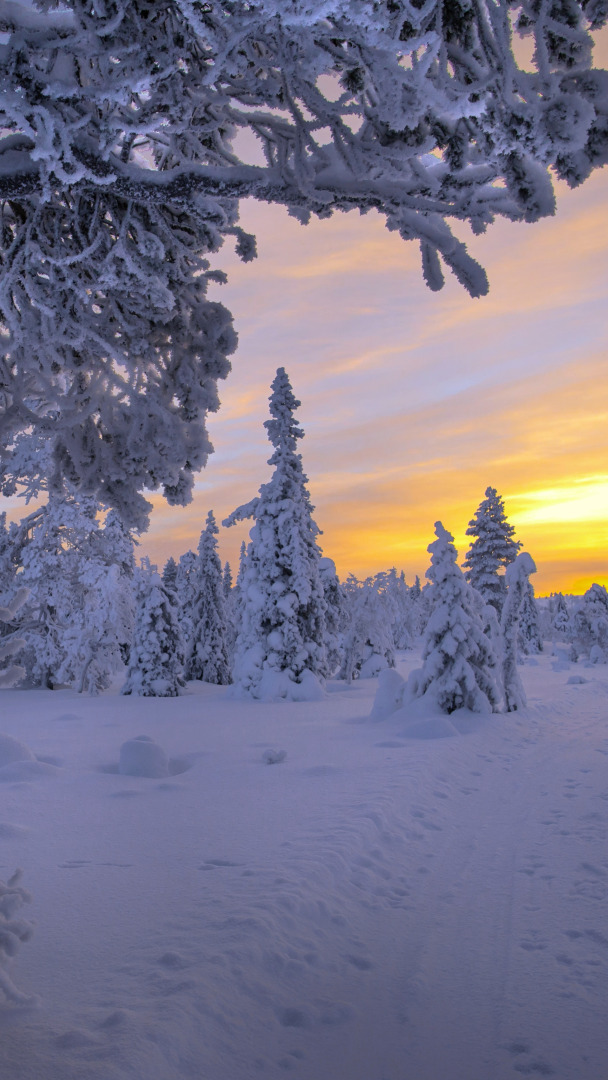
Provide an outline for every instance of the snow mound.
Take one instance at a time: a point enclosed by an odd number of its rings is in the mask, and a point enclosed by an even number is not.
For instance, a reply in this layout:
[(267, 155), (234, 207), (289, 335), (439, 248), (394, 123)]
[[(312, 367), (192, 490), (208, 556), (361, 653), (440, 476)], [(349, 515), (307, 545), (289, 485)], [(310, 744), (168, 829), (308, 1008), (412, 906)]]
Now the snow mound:
[(420, 719), (408, 724), (402, 733), (403, 737), (412, 739), (431, 740), (439, 739), (456, 736), (459, 734), (458, 730), (445, 715), (436, 715)]
[(396, 670), (390, 668), (380, 672), (378, 679), (378, 686), (370, 715), (370, 719), (379, 720), (385, 719), (401, 707), (403, 703), (403, 696), (406, 685), (405, 680)]
[(4, 782), (25, 781), (57, 776), (61, 770), (55, 766), (35, 760), (21, 760), (19, 761), (14, 761), (0, 768), (0, 783)]
[(0, 768), (15, 762), (28, 761), (35, 761), (35, 756), (27, 746), (11, 736), (0, 733)]
[(147, 736), (139, 736), (125, 742), (120, 749), (119, 771), (120, 775), (136, 776), (157, 779), (169, 776), (169, 766), (167, 756), (160, 746)]
[(576, 674), (569, 677), (566, 681), (566, 685), (577, 685), (586, 684), (589, 680), (580, 675)]

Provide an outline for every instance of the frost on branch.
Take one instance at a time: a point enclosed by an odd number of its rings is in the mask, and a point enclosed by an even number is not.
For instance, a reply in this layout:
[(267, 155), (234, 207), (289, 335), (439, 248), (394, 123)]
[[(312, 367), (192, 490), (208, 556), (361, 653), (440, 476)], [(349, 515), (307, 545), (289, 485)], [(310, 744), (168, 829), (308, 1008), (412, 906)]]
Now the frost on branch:
[[(129, 526), (143, 527), (149, 506), (137, 491), (162, 487), (170, 503), (188, 502), (194, 475), (212, 450), (204, 428), (206, 414), (218, 407), (217, 381), (226, 376), (236, 341), (229, 312), (207, 298), (207, 282), (224, 278), (208, 261), (228, 236), (245, 262), (255, 257), (255, 240), (238, 226), (238, 203), (243, 196), (280, 204), (301, 221), (352, 209), (379, 211), (390, 229), (420, 244), (424, 277), (432, 290), (441, 288), (446, 266), (474, 297), (487, 292), (486, 274), (451, 230), (451, 222), (467, 222), (478, 235), (499, 216), (532, 222), (555, 211), (551, 171), (575, 186), (608, 160), (608, 74), (591, 68), (591, 31), (606, 23), (603, 0), (419, 0), (173, 0), (108, 0), (102, 4), (86, 0), (0, 0), (2, 102), (0, 110), (0, 311), (4, 355), (0, 357), (0, 445), (5, 448), (6, 491), (24, 479), (10, 453), (17, 432), (40, 430), (52, 440), (54, 468), (71, 482), (120, 510)], [(513, 32), (533, 38), (533, 61), (525, 71), (512, 54)], [(242, 160), (236, 136), (246, 131), (257, 140), (261, 165)]]
[(27, 941), (32, 937), (33, 927), (31, 923), (15, 916), (23, 904), (31, 900), (30, 894), (18, 884), (22, 873), (18, 869), (7, 882), (0, 880), (0, 990), (8, 1001), (18, 1004), (32, 1004), (36, 998), (19, 991), (10, 977), (7, 968), (22, 943)]

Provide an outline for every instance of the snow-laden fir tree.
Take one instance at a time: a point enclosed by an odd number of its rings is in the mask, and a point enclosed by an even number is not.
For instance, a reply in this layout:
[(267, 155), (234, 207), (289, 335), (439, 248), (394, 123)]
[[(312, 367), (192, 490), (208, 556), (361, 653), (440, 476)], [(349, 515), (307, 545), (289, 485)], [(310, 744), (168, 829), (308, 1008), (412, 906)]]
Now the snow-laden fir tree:
[(506, 598), (502, 609), (501, 626), (503, 641), (503, 655), (502, 662), (505, 705), (508, 712), (515, 711), (526, 706), (526, 697), (517, 666), (520, 611), (527, 591), (529, 576), (537, 570), (535, 564), (528, 552), (521, 552), (508, 567), (505, 574), (506, 582)]
[(135, 628), (126, 681), (121, 690), (122, 694), (149, 697), (174, 697), (180, 694), (185, 684), (183, 676), (184, 646), (177, 615), (175, 596), (164, 584), (160, 574), (144, 566), (137, 574), (137, 602)]
[(171, 555), (163, 567), (162, 578), (165, 585), (170, 589), (176, 590), (176, 580), (178, 567), (174, 558)]
[(217, 550), (217, 540), (218, 530), (213, 512), (209, 510), (205, 528), (201, 533), (198, 549), (198, 557), (195, 580), (196, 592), (193, 607), (193, 635), (186, 665), (186, 677), (220, 685), (230, 684), (230, 669), (227, 640), (228, 636), (225, 608), (224, 584), (221, 564)]
[(5, 882), (0, 879), (0, 989), (6, 1000), (19, 1005), (30, 1005), (36, 1002), (36, 997), (24, 993), (16, 987), (7, 969), (22, 943), (30, 940), (34, 928), (32, 923), (22, 918), (18, 913), (23, 905), (31, 901), (31, 894), (18, 884), (23, 873), (19, 869)]
[(190, 651), (194, 633), (194, 606), (196, 594), (196, 577), (198, 558), (196, 553), (190, 550), (180, 556), (175, 577), (174, 591), (177, 602), (178, 616), (186, 657)]
[(518, 643), (520, 651), (525, 655), (537, 655), (543, 651), (543, 643), (540, 625), (539, 613), (532, 583), (528, 577), (525, 587), (519, 615), (519, 626)]
[(466, 580), (482, 595), (485, 604), (492, 604), (500, 616), (505, 594), (505, 586), (504, 575), (499, 573), (514, 560), (522, 543), (513, 540), (514, 528), (508, 521), (505, 514), (503, 501), (494, 488), (488, 486), (484, 497), (466, 531), (466, 535), (474, 537), (464, 563)]
[(568, 605), (562, 593), (552, 594), (549, 604), (550, 624), (549, 630), (552, 641), (553, 652), (555, 652), (555, 646), (557, 642), (564, 642), (571, 641), (573, 628), (570, 621), (570, 614)]
[(66, 660), (71, 646), (69, 636), (79, 609), (78, 580), (80, 566), (79, 551), (96, 525), (91, 507), (87, 505), (85, 511), (65, 489), (52, 488), (48, 494), (48, 503), (23, 520), (14, 534), (22, 565), (20, 580), (30, 591), (21, 618), (26, 645), (23, 656), (29, 683), (51, 689), (59, 680), (59, 671)]
[(608, 593), (605, 587), (597, 583), (593, 583), (578, 603), (571, 621), (571, 633), (573, 654), (575, 658), (581, 655), (593, 663), (603, 663), (608, 661)]
[(224, 595), (225, 599), (229, 598), (233, 585), (232, 570), (229, 562), (226, 561), (222, 575)]
[(326, 664), (327, 678), (337, 674), (342, 662), (344, 642), (344, 636), (348, 623), (347, 599), (345, 590), (339, 580), (334, 561), (327, 557), (320, 559), (319, 568), (326, 606), (325, 619)]
[(431, 583), (431, 614), (426, 628), (423, 649), (423, 668), (412, 674), (410, 684), (416, 698), (428, 694), (443, 712), (450, 713), (460, 708), (467, 708), (476, 712), (498, 711), (501, 699), (498, 678), (497, 658), (490, 637), (485, 633), (484, 624), (483, 602), (480, 596), (467, 582), (457, 563), (457, 555), (452, 536), (438, 521), (435, 525), (436, 540), (428, 546), (432, 564), (425, 574)]
[(13, 658), (25, 647), (25, 640), (16, 633), (11, 632), (11, 626), (19, 610), (28, 598), (29, 592), (27, 588), (22, 587), (17, 590), (9, 605), (0, 606), (0, 626), (3, 632), (0, 641), (0, 689), (8, 688), (13, 686), (23, 679), (26, 673), (25, 668), (13, 662)]
[(243, 540), (241, 544), (239, 556), (239, 565), (235, 586), (238, 590), (242, 584), (245, 572), (247, 553), (247, 543)]
[(240, 592), (241, 619), (233, 667), (234, 696), (268, 699), (304, 700), (322, 693), (320, 682), (327, 672), (326, 629), (326, 603), (319, 570), (321, 554), (317, 541), (319, 530), (312, 517), (313, 511), (297, 444), (304, 434), (293, 416), (300, 403), (295, 397), (285, 369), (279, 368), (273, 382), (270, 403), (271, 419), (264, 424), (274, 451), (268, 463), (274, 468), (271, 480), (261, 486), (259, 497), (236, 510), (223, 524), (230, 525), (250, 517), (254, 518)]
[(67, 656), (58, 673), (59, 682), (69, 682), (77, 691), (95, 694), (110, 686), (112, 678), (128, 661), (134, 626), (135, 604), (134, 579), (135, 568), (134, 539), (116, 512), (112, 509), (106, 516), (104, 524), (91, 529), (78, 548), (74, 604), (74, 611), (65, 639)]
[[(592, 32), (607, 22), (606, 0), (385, 0), (223, 0), (163, 2), (132, 0), (1, 0), (3, 93), (0, 99), (0, 317), (2, 328), (0, 446), (5, 448), (6, 485), (28, 480), (11, 452), (18, 430), (50, 436), (55, 470), (142, 529), (149, 505), (139, 491), (161, 486), (171, 504), (189, 501), (195, 475), (211, 451), (204, 420), (218, 405), (217, 382), (226, 376), (236, 341), (229, 312), (207, 297), (208, 283), (224, 276), (208, 263), (227, 237), (235, 237), (237, 252), (245, 261), (255, 256), (255, 241), (238, 227), (238, 200), (250, 197), (284, 206), (303, 223), (351, 209), (379, 212), (393, 232), (420, 245), (424, 278), (434, 291), (443, 287), (443, 263), (474, 297), (487, 293), (487, 276), (449, 226), (465, 220), (478, 235), (498, 217), (531, 223), (555, 213), (554, 176), (575, 187), (608, 160), (606, 73), (593, 69)], [(513, 50), (514, 33), (530, 38), (531, 49)], [(260, 165), (247, 163), (252, 139), (260, 151)]]
[(395, 667), (395, 660), (392, 627), (385, 602), (372, 581), (359, 582), (351, 575), (347, 580), (347, 623), (343, 638), (342, 657), (339, 678), (344, 679), (349, 683), (358, 678), (375, 678), (382, 670)]

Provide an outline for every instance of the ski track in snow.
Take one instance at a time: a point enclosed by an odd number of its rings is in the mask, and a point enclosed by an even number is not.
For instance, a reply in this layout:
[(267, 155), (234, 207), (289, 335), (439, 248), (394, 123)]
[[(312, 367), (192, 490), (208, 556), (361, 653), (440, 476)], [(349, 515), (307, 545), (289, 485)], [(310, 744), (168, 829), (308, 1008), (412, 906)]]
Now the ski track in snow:
[[(204, 687), (175, 702), (4, 691), (1, 729), (31, 747), (46, 769), (15, 761), (0, 788), (0, 876), (6, 880), (18, 862), (34, 898), (35, 937), (20, 950), (11, 973), (19, 988), (41, 995), (39, 1009), (0, 1004), (0, 1075), (7, 1080), (174, 1080), (244, 1080), (293, 1076), (301, 1080), (515, 1080), (519, 1077), (600, 1080), (608, 1074), (607, 975), (608, 670), (585, 670), (585, 684), (570, 684), (545, 655), (537, 665), (522, 668), (530, 702), (525, 712), (491, 718), (465, 737), (424, 741), (408, 739), (397, 721), (368, 722), (376, 681), (363, 682), (312, 705), (244, 705), (226, 701), (218, 688)], [(120, 742), (145, 732), (175, 754), (171, 777), (161, 781), (117, 774)], [(285, 760), (263, 765), (267, 747), (285, 746)], [(402, 671), (416, 665), (410, 654), (402, 659)]]

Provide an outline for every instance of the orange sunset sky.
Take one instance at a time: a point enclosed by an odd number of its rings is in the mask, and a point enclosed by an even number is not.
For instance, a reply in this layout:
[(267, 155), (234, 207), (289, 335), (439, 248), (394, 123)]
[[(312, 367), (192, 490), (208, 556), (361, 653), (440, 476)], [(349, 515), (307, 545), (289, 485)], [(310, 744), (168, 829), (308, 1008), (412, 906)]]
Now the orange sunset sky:
[[(441, 294), (431, 294), (422, 281), (417, 247), (387, 232), (380, 217), (352, 213), (302, 227), (279, 208), (244, 204), (242, 224), (258, 234), (259, 259), (244, 266), (225, 248), (216, 261), (229, 272), (229, 284), (212, 292), (232, 310), (240, 339), (230, 378), (219, 388), (223, 407), (208, 423), (216, 451), (197, 481), (195, 501), (186, 509), (170, 508), (155, 494), (151, 528), (138, 549), (160, 564), (196, 546), (209, 508), (220, 522), (233, 508), (253, 497), (269, 475), (270, 448), (262, 422), (268, 417), (269, 387), (277, 367), (285, 365), (302, 406), (297, 415), (306, 433), (300, 445), (324, 552), (335, 560), (341, 578), (353, 571), (359, 578), (395, 565), (410, 581), (428, 567), (427, 547), (437, 518), (453, 533), (462, 560), (469, 545), (464, 532), (488, 485), (497, 487), (518, 537), (537, 562), (536, 594), (558, 590), (581, 593), (595, 580), (608, 585), (608, 319), (608, 169), (601, 170), (576, 192), (559, 187), (557, 216), (534, 225), (497, 222), (484, 237), (471, 237), (470, 250), (487, 268), (491, 283), (490, 296), (473, 301), (452, 277)], [(236, 568), (240, 544), (249, 529), (243, 525), (219, 532), (220, 555)]]

